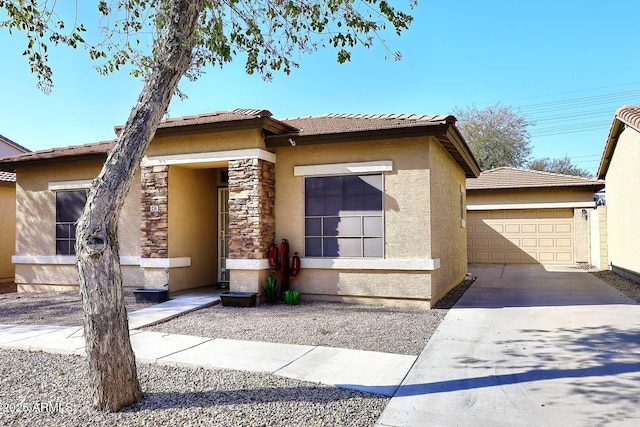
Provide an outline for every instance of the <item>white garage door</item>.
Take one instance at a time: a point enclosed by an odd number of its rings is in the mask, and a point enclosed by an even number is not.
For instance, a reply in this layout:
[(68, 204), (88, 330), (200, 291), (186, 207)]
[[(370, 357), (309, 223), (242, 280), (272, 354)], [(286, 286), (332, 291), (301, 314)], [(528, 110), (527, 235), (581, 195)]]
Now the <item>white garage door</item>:
[(574, 228), (573, 209), (526, 209), (522, 210), (467, 211), (468, 263), (531, 263), (554, 264), (574, 264)]

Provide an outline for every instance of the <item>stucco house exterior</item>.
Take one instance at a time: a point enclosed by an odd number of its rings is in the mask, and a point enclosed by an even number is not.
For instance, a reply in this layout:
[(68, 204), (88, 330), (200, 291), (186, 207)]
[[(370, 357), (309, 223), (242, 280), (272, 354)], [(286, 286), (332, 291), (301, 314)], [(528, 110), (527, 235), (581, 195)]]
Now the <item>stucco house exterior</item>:
[(595, 210), (594, 192), (604, 188), (604, 181), (589, 178), (507, 167), (502, 167), (481, 172), (479, 178), (467, 178), (467, 209), (468, 257), (469, 263), (528, 263), (573, 265), (590, 262), (590, 217)]
[[(265, 110), (236, 110), (163, 120), (157, 131), (126, 200), (119, 223), (120, 254), (125, 287), (168, 287), (172, 293), (229, 280), (231, 290), (260, 292), (271, 271), (268, 262), (269, 246), (286, 238), (301, 257), (301, 272), (290, 284), (306, 298), (429, 307), (464, 278), (466, 270), (465, 178), (478, 176), (479, 168), (451, 116), (333, 114), (278, 120)], [(98, 173), (113, 140), (97, 143), (24, 154), (0, 161), (0, 170), (17, 172), (17, 241), (14, 257), (19, 290), (71, 289), (77, 285), (74, 249), (74, 223), (82, 209), (90, 182)], [(36, 225), (28, 220), (38, 216)]]
[(607, 138), (597, 174), (598, 178), (606, 180), (607, 225), (608, 257), (611, 269), (615, 272), (640, 283), (640, 251), (638, 243), (640, 239), (640, 230), (636, 213), (640, 204), (640, 105), (621, 106), (616, 112)]
[[(16, 203), (16, 195), (15, 184), (16, 178), (14, 172), (0, 172), (0, 283), (14, 280), (14, 267), (11, 260), (15, 247)], [(0, 136), (0, 157), (11, 156), (29, 151), (28, 149), (1, 135)]]

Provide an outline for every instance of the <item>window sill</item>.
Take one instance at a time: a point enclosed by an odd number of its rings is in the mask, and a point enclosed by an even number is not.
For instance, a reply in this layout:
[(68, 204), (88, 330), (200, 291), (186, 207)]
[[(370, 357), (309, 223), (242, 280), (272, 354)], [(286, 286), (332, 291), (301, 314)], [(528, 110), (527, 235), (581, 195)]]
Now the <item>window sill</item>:
[(344, 269), (367, 270), (389, 270), (432, 271), (440, 268), (440, 258), (430, 259), (394, 259), (372, 258), (301, 258), (301, 267), (307, 269)]

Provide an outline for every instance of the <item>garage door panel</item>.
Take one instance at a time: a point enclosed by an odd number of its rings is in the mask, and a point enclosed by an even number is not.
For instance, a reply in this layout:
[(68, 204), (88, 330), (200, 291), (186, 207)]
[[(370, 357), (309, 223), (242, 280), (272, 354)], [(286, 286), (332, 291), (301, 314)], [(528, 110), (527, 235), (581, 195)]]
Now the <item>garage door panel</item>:
[(475, 211), (469, 213), (467, 231), (469, 232), (468, 259), (474, 262), (489, 262), (563, 264), (570, 264), (574, 263), (573, 209), (527, 209), (519, 210)]
[(553, 233), (554, 231), (554, 224), (539, 224), (538, 227), (538, 233), (540, 234)]

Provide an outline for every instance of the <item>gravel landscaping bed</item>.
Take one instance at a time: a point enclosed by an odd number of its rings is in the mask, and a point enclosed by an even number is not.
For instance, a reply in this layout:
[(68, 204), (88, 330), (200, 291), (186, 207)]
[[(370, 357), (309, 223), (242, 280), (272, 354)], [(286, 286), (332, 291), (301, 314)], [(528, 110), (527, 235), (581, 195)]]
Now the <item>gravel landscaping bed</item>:
[[(78, 290), (68, 292), (22, 293), (8, 293), (0, 295), (0, 324), (41, 325), (77, 326), (83, 325), (83, 311), (80, 296)], [(136, 303), (132, 291), (125, 291), (125, 305), (129, 313), (151, 305), (147, 303)]]
[(138, 363), (138, 373), (145, 396), (142, 401), (115, 414), (99, 412), (91, 409), (91, 401), (87, 391), (87, 371), (85, 358), (14, 350), (0, 350), (0, 358), (4, 361), (0, 366), (0, 425), (30, 426), (80, 426), (84, 425), (153, 426), (365, 426), (373, 425), (388, 402), (387, 397), (279, 377), (274, 375), (241, 371), (180, 368)]
[(640, 284), (620, 276), (611, 271), (608, 270), (604, 271), (595, 271), (590, 273), (606, 282), (610, 286), (618, 290), (630, 298), (639, 303), (640, 303)]

